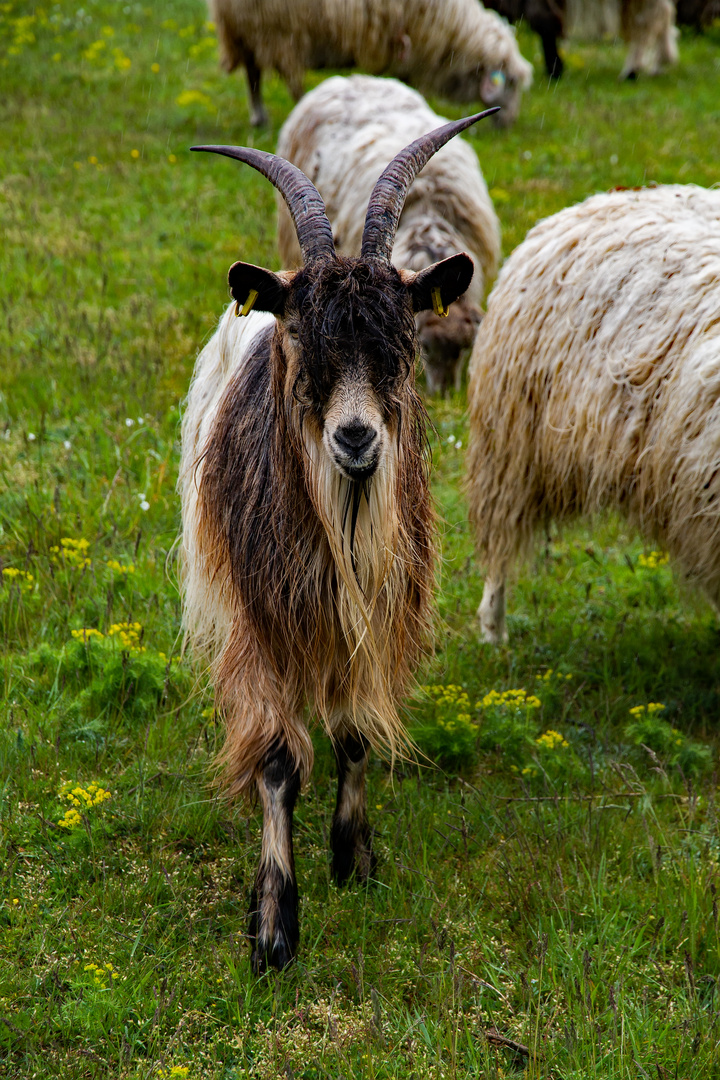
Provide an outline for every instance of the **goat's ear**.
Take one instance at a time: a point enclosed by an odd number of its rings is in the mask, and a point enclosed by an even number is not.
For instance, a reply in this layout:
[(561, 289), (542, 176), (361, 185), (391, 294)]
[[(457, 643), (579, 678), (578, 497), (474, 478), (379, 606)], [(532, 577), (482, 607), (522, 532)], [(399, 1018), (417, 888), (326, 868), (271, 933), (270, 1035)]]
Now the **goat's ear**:
[(449, 305), (465, 293), (471, 281), (474, 271), (473, 260), (465, 253), (459, 253), (432, 265), (417, 273), (401, 269), (400, 274), (410, 293), (413, 309), (415, 313), (431, 309), (440, 315), (447, 312)]
[(236, 300), (240, 312), (247, 315), (252, 308), (281, 316), (285, 308), (292, 274), (276, 274), (264, 268), (242, 262), (235, 262), (228, 271), (228, 281), (232, 297)]

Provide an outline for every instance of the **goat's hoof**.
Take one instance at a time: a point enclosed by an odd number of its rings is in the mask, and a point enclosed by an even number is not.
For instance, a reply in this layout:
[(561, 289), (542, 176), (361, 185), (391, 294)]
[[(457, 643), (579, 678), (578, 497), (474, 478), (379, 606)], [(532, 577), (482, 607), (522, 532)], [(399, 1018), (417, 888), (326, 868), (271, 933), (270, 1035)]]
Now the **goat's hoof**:
[(359, 851), (351, 852), (349, 857), (344, 853), (333, 855), (331, 870), (333, 878), (338, 886), (342, 886), (355, 882), (366, 884), (371, 878), (375, 877), (377, 865), (377, 859), (371, 847)]
[(280, 971), (289, 965), (296, 956), (299, 939), (298, 902), (295, 881), (283, 878), (275, 890), (268, 889), (261, 879), (253, 892), (249, 913), (249, 937), (252, 945), (251, 964), (254, 975), (263, 975), (270, 967)]
[(376, 874), (377, 860), (372, 844), (373, 834), (367, 822), (360, 826), (354, 826), (340, 818), (334, 818), (331, 831), (331, 846), (332, 854), (331, 873), (336, 884), (341, 886), (354, 881), (365, 883)]
[(296, 951), (290, 947), (283, 935), (278, 935), (274, 941), (256, 941), (253, 946), (251, 957), (251, 966), (254, 976), (260, 976), (264, 974), (270, 969), (281, 971), (291, 964), (295, 957)]

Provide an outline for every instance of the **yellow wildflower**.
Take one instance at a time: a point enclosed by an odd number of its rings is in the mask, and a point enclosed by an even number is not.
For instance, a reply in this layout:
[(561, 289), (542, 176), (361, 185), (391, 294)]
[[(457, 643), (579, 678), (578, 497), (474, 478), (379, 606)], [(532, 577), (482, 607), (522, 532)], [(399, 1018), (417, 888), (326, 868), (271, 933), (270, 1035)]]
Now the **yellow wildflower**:
[(13, 567), (5, 567), (2, 572), (2, 578), (3, 582), (9, 585), (15, 585), (21, 592), (26, 593), (32, 589), (34, 581), (34, 576), (29, 572)]
[(629, 709), (629, 714), (639, 719), (647, 714), (649, 716), (663, 711), (666, 707), (664, 704), (652, 702), (645, 705), (639, 705)]
[[(66, 537), (60, 539), (60, 545), (51, 546), (50, 552), (54, 562), (58, 563), (62, 561), (67, 565), (82, 569), (90, 567), (91, 561), (86, 554), (89, 547), (89, 541), (83, 538), (77, 539)], [(97, 158), (89, 158), (91, 163), (97, 162)]]
[(120, 622), (112, 625), (107, 631), (108, 637), (115, 637), (120, 641), (121, 647), (125, 650), (132, 652), (146, 652), (145, 647), (140, 645), (140, 636), (143, 628), (139, 622)]
[(199, 91), (193, 90), (185, 90), (176, 99), (176, 104), (181, 106), (200, 105), (210, 110), (213, 110), (213, 102), (209, 96)]
[(553, 729), (549, 729), (541, 735), (535, 740), (537, 745), (545, 749), (553, 750), (560, 747), (566, 748), (570, 745), (565, 739), (563, 735)]
[(134, 564), (121, 564), (117, 559), (110, 559), (105, 561), (109, 569), (122, 575), (135, 574), (135, 569)]
[(639, 559), (639, 565), (644, 568), (653, 569), (666, 565), (669, 561), (669, 554), (657, 551), (651, 551), (648, 555), (640, 554)]
[(523, 689), (510, 689), (502, 692), (491, 690), (477, 703), (477, 707), (485, 708), (496, 707), (513, 709), (517, 711), (525, 709), (535, 709), (541, 707), (541, 700), (535, 695), (530, 695)]
[(87, 643), (93, 636), (101, 639), (105, 636), (101, 632), (94, 628), (83, 628), (76, 630), (71, 630), (72, 637), (76, 639), (81, 639)]

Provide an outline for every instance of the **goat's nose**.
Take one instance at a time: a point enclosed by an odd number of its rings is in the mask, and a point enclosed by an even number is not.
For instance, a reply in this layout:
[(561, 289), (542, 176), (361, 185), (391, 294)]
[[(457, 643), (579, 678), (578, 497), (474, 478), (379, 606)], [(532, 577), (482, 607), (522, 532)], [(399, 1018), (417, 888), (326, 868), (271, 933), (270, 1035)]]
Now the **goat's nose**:
[(334, 438), (341, 451), (353, 457), (360, 457), (370, 446), (377, 436), (377, 432), (373, 427), (366, 425), (359, 420), (355, 420), (337, 427), (334, 434)]

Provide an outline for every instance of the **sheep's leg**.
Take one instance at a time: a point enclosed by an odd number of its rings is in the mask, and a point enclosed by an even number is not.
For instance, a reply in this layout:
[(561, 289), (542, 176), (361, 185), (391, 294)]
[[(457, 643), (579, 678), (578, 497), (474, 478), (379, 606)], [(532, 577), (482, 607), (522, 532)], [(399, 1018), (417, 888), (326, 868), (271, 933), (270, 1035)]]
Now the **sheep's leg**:
[(331, 829), (332, 873), (337, 883), (344, 883), (354, 876), (365, 882), (374, 872), (376, 861), (372, 851), (371, 832), (367, 818), (366, 795), (366, 778), (368, 751), (367, 743), (357, 731), (340, 733), (336, 738), (335, 750), (338, 772), (338, 787), (336, 807)]
[(679, 61), (679, 56), (677, 42), (677, 32), (672, 17), (672, 12), (668, 12), (667, 22), (663, 31), (660, 36), (658, 44), (658, 65), (660, 68), (667, 65), (674, 65)]
[(478, 610), (481, 629), (481, 636), (484, 641), (494, 644), (500, 644), (509, 640), (505, 620), (505, 583), (504, 578), (495, 578), (488, 576), (485, 582), (482, 600)]
[(261, 89), (261, 70), (257, 64), (254, 54), (250, 49), (246, 49), (243, 57), (247, 75), (249, 97), (250, 103), (250, 122), (253, 127), (263, 127), (269, 125), (269, 117), (263, 101)]
[(293, 810), (300, 787), (300, 773), (286, 746), (278, 743), (267, 755), (257, 782), (257, 790), (263, 813), (262, 853), (251, 901), (249, 932), (253, 947), (251, 962), (254, 974), (261, 974), (270, 966), (281, 970), (295, 957), (299, 937), (298, 894), (294, 866), (292, 835)]
[(562, 76), (564, 69), (564, 65), (562, 59), (559, 54), (557, 44), (557, 34), (552, 30), (546, 30), (540, 33), (547, 74), (551, 79), (558, 79)]

